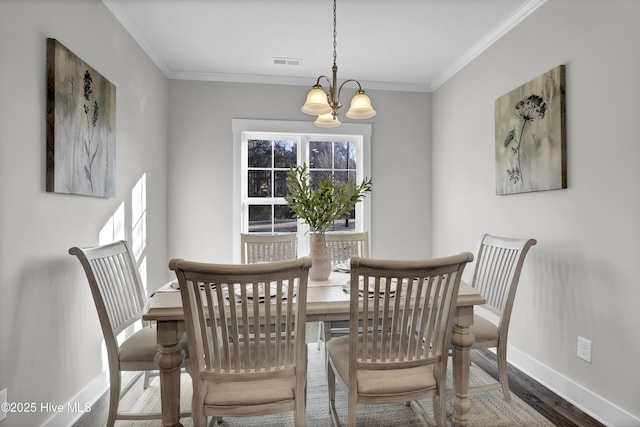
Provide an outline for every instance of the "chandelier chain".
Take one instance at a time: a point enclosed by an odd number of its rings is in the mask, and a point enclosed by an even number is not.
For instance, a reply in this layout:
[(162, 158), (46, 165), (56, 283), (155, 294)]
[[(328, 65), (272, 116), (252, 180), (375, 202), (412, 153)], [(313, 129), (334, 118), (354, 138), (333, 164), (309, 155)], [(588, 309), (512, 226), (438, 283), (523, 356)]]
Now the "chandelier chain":
[(333, 53), (334, 65), (336, 64), (337, 58), (336, 47), (337, 49), (337, 31), (336, 26), (337, 28), (336, 9), (336, 0), (334, 0), (333, 11)]
[[(333, 56), (332, 79), (325, 75), (320, 75), (307, 96), (307, 100), (301, 109), (303, 113), (319, 116), (314, 124), (319, 127), (333, 128), (341, 125), (338, 119), (338, 111), (342, 106), (340, 100), (340, 96), (344, 85), (348, 83), (355, 83), (358, 88), (351, 102), (351, 106), (346, 116), (351, 119), (367, 119), (376, 115), (376, 111), (372, 108), (370, 99), (365, 93), (360, 84), (357, 80), (351, 79), (345, 80), (338, 87), (337, 66), (337, 0), (333, 0)], [(327, 91), (320, 83), (324, 79), (329, 86)]]

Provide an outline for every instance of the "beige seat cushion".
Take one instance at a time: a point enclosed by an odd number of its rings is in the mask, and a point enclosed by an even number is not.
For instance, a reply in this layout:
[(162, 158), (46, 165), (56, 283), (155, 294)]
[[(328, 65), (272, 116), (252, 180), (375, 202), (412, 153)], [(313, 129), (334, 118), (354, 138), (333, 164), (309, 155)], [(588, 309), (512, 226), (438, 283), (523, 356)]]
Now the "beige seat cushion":
[(295, 379), (270, 379), (272, 380), (243, 382), (217, 383), (209, 383), (207, 389), (204, 400), (205, 405), (217, 407), (230, 407), (259, 405), (289, 401), (293, 401), (295, 396), (294, 387), (294, 383)]
[[(147, 327), (141, 329), (125, 340), (119, 349), (121, 362), (138, 362), (153, 361), (160, 347), (157, 343), (157, 331), (155, 327)], [(188, 348), (185, 334), (179, 342), (179, 344), (185, 352), (185, 357), (188, 357)]]
[[(426, 390), (432, 389), (436, 387), (436, 380), (433, 374), (432, 365), (403, 369), (377, 370), (358, 370), (358, 393), (362, 395), (375, 396), (383, 396), (406, 392)], [(336, 374), (341, 377), (344, 382), (348, 383), (349, 371), (349, 336), (345, 336), (329, 340), (326, 344), (326, 348), (334, 363), (336, 370)]]
[[(208, 384), (204, 400), (205, 404), (212, 407), (225, 408), (240, 406), (264, 405), (273, 403), (292, 402), (295, 398), (295, 376), (249, 381), (225, 382), (212, 382)], [(250, 359), (255, 363), (256, 352), (259, 348), (262, 360), (265, 360), (266, 351), (264, 342), (257, 346), (251, 342), (250, 347)], [(286, 342), (281, 342), (281, 355), (286, 355)], [(270, 343), (272, 355), (276, 354), (275, 343)], [(291, 344), (290, 351), (295, 352), (295, 339)], [(226, 359), (222, 357), (221, 361), (222, 367), (227, 364)], [(244, 369), (244, 358), (241, 358), (241, 368)], [(233, 359), (231, 363), (232, 370), (236, 367)], [(232, 344), (230, 352), (234, 353)], [(241, 354), (245, 351), (240, 349)], [(305, 353), (305, 360), (308, 360)], [(291, 371), (292, 376), (295, 371)]]
[(474, 324), (470, 328), (470, 332), (475, 336), (475, 342), (491, 341), (495, 341), (499, 339), (498, 329), (496, 325), (485, 318), (478, 315), (474, 315)]

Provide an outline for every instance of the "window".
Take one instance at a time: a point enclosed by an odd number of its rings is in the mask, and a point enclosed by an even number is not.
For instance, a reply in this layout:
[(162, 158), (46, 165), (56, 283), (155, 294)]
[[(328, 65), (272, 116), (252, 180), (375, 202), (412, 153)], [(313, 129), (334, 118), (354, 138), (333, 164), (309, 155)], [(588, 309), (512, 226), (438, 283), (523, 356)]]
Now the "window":
[[(239, 234), (257, 232), (298, 232), (299, 254), (308, 254), (308, 227), (294, 218), (284, 198), (287, 194), (287, 177), (290, 169), (305, 163), (309, 166), (312, 186), (331, 174), (340, 182), (351, 180), (358, 182), (367, 177), (371, 177), (369, 165), (370, 125), (343, 125), (338, 133), (335, 129), (319, 130), (310, 123), (268, 121), (234, 120), (234, 163), (237, 167), (234, 174), (234, 194), (239, 195), (234, 202), (234, 220), (238, 219), (235, 224), (234, 253), (239, 253)], [(346, 219), (336, 220), (333, 229), (337, 231), (361, 231), (369, 229), (370, 194), (363, 203), (359, 203)], [(345, 133), (345, 126), (352, 129)]]
[[(359, 162), (359, 153), (362, 149), (360, 144), (356, 138), (335, 137), (332, 139), (326, 138), (314, 138), (309, 140), (309, 154), (308, 163), (312, 188), (317, 188), (318, 184), (327, 177), (333, 175), (339, 184), (345, 184), (349, 181), (360, 182), (364, 177), (364, 173), (357, 173), (363, 169), (358, 169)], [(362, 227), (355, 227), (361, 215), (357, 214), (361, 210), (359, 206), (350, 212), (346, 218), (335, 221), (330, 231), (360, 231)]]
[(247, 224), (243, 224), (243, 232), (292, 232), (297, 231), (297, 223), (284, 199), (287, 194), (287, 176), (290, 169), (297, 167), (299, 139), (290, 138), (276, 139), (265, 135), (257, 136), (247, 135), (247, 139), (242, 143), (246, 145), (246, 168), (243, 167), (243, 179), (246, 174), (246, 188), (243, 193), (243, 215), (247, 220)]

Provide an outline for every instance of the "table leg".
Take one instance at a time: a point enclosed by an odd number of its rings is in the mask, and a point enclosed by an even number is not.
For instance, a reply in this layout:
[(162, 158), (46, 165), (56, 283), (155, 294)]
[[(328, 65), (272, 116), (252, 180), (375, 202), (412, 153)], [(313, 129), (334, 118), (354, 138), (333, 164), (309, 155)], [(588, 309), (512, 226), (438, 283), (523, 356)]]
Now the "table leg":
[(452, 339), (453, 349), (453, 377), (455, 397), (453, 402), (454, 414), (453, 418), (455, 427), (466, 427), (468, 423), (468, 415), (471, 408), (471, 403), (468, 396), (470, 368), (470, 349), (474, 341), (474, 336), (469, 332), (469, 327), (473, 322), (473, 306), (461, 307), (456, 309)]
[(332, 322), (328, 321), (324, 321), (323, 324), (323, 339), (325, 343), (331, 338), (331, 334)]
[(331, 334), (332, 322), (326, 321), (324, 322), (323, 323), (323, 340), (324, 344), (325, 360), (325, 368), (327, 368), (326, 364), (328, 360), (328, 357), (326, 344), (331, 337)]
[(178, 342), (184, 333), (184, 322), (176, 321), (157, 321), (157, 342), (162, 346), (155, 358), (155, 362), (160, 370), (162, 425), (166, 427), (173, 427), (182, 426), (179, 422), (180, 412), (180, 385), (181, 365), (184, 359), (184, 352), (178, 344)]

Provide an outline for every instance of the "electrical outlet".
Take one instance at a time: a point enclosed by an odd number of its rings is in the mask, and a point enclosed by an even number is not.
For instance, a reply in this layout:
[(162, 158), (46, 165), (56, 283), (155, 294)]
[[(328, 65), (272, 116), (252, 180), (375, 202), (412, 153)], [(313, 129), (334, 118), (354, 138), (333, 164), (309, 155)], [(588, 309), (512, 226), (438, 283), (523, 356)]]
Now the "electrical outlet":
[(589, 340), (582, 337), (578, 336), (577, 349), (577, 357), (591, 363), (592, 342)]
[(3, 410), (6, 405), (4, 405), (7, 401), (7, 389), (4, 389), (0, 391), (0, 421), (4, 420), (7, 416), (5, 411)]

